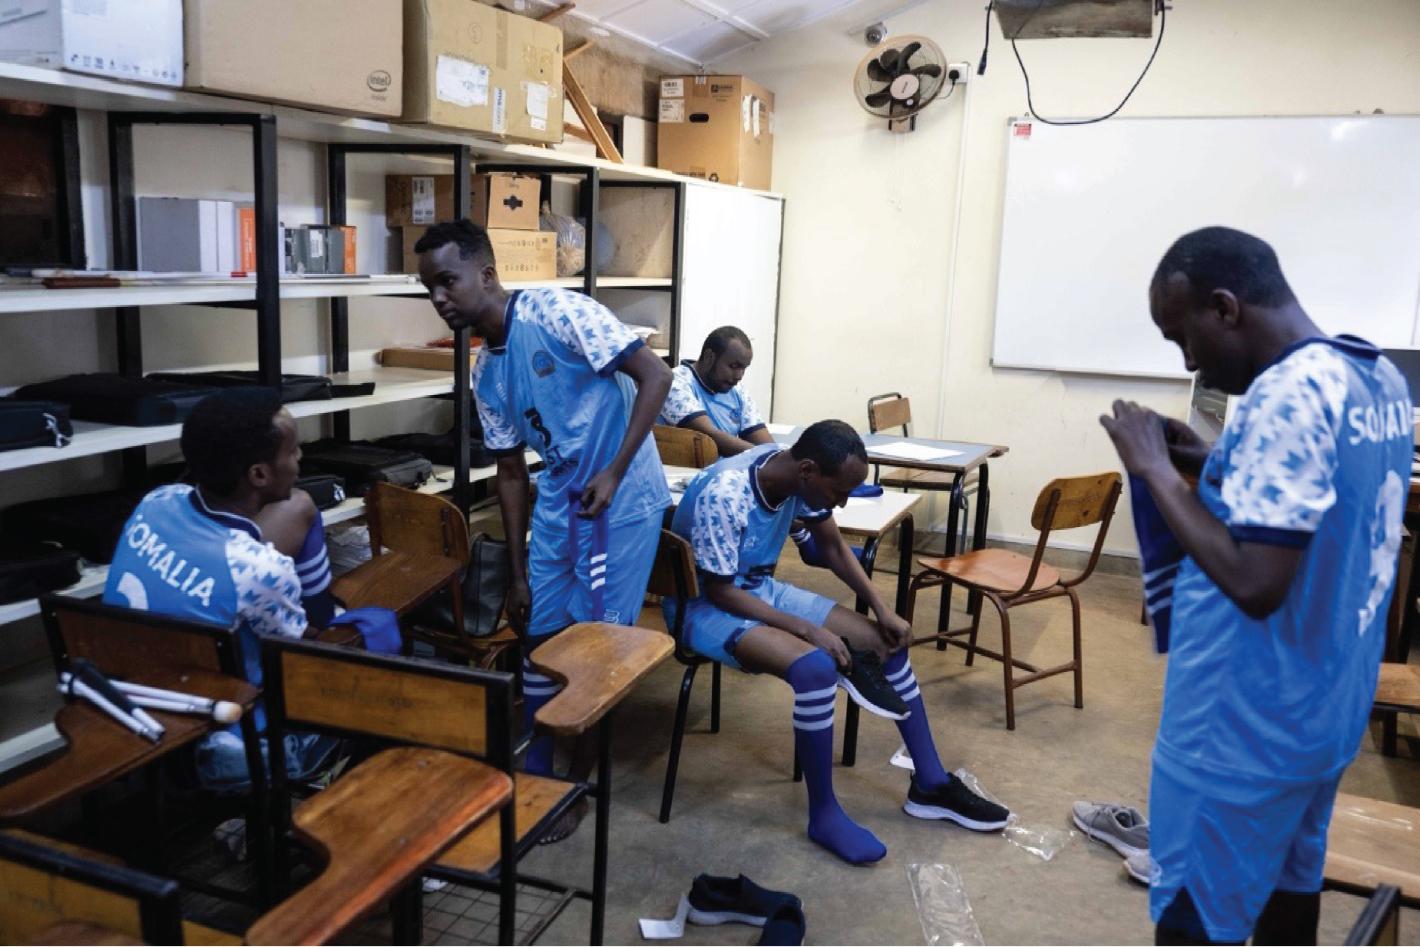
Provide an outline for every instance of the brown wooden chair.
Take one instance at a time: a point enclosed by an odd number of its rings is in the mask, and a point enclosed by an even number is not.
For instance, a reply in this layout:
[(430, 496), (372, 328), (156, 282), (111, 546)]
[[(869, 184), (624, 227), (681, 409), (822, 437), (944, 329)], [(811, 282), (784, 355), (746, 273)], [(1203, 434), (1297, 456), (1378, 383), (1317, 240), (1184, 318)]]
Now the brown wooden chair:
[[(1097, 564), (1121, 490), (1121, 475), (1110, 473), (1052, 480), (1039, 494), (1032, 516), (1032, 525), (1040, 534), (1033, 557), (1029, 558), (1003, 549), (983, 549), (941, 559), (919, 558), (924, 571), (915, 576), (909, 589), (907, 618), (910, 622), (918, 590), (935, 585), (943, 586), (941, 613), (944, 619), (949, 613), (952, 584), (960, 584), (992, 601), (1000, 617), (1003, 650), (1000, 654), (977, 645), (981, 613), (979, 604), (974, 608), (970, 627), (943, 631), (914, 640), (913, 645), (935, 640), (966, 649), (966, 664), (971, 665), (977, 652), (1003, 663), (1007, 729), (1015, 729), (1013, 690), (1046, 677), (1067, 672), (1074, 673), (1075, 707), (1083, 708), (1081, 627), (1079, 599), (1074, 589), (1091, 575)], [(1008, 609), (1060, 596), (1069, 597), (1072, 611), (1073, 660), (1044, 670), (1013, 657)], [(1100, 527), (1086, 568), (1074, 578), (1066, 579), (1043, 560), (1049, 537), (1054, 531), (1096, 525)], [(1029, 672), (1023, 677), (1014, 677), (1015, 668)], [(967, 635), (966, 644), (956, 639)]]
[[(315, 878), (257, 921), (247, 932), (248, 943), (304, 944), (329, 942), (382, 902), (391, 901), (397, 942), (420, 944), (422, 872), (446, 849), (495, 810), (506, 837), (511, 835), (513, 820), (513, 681), (511, 675), (364, 652), (315, 642), (268, 637), (262, 643), (269, 741), (275, 747), (293, 730), (369, 737), (396, 744), (369, 757), (292, 811), (283, 767), (272, 767), (273, 823), (278, 827), (279, 884), (288, 890), (284, 832), (293, 826), (296, 836), (314, 849), (325, 865)], [(511, 882), (500, 887), (499, 943), (512, 943), (515, 890)]]
[[(951, 492), (956, 482), (956, 474), (951, 472), (897, 468), (879, 469), (875, 464), (875, 482), (886, 488), (923, 492)], [(903, 437), (910, 436), (911, 411), (910, 399), (897, 392), (890, 392), (869, 398), (867, 409), (870, 433), (879, 433), (890, 428), (900, 428)], [(967, 525), (970, 521), (970, 502), (966, 497), (979, 491), (979, 472), (974, 470), (966, 474), (962, 484), (962, 502), (957, 533), (959, 549), (944, 551), (948, 556), (967, 548)]]
[(1342, 793), (1337, 794), (1329, 827), (1324, 873), (1324, 887), (1365, 896), (1383, 884), (1399, 888), (1402, 902), (1411, 907), (1420, 906), (1420, 847), (1415, 844), (1415, 826), (1420, 823), (1420, 809), (1399, 804)]
[(702, 468), (709, 466), (719, 459), (718, 450), (713, 439), (706, 434), (688, 428), (654, 425), (652, 432), (663, 465), (679, 467)]
[[(373, 558), (333, 582), (332, 593), (349, 608), (374, 605), (392, 609), (399, 615), (407, 646), (417, 639), (434, 647), (437, 654), (489, 668), (504, 652), (517, 648), (517, 637), (506, 624), (490, 636), (471, 635), (464, 612), (462, 578), (470, 557), (469, 525), (454, 504), (443, 498), (379, 482), (366, 497), (366, 515)], [(427, 616), (413, 613), (440, 592), (447, 592), (448, 609), (439, 625), (426, 620)]]
[(1420, 714), (1420, 668), (1408, 664), (1385, 662), (1380, 665), (1374, 704), (1374, 709), (1382, 718), (1382, 753), (1386, 756), (1396, 756), (1398, 748), (1398, 713)]

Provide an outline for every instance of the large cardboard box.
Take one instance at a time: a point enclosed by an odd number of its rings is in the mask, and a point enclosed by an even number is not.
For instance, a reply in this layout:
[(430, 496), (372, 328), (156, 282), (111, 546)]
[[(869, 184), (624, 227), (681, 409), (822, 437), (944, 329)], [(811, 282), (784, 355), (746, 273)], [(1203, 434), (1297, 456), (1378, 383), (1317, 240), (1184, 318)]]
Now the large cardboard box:
[(536, 231), (540, 228), (539, 200), (541, 191), (541, 180), (538, 176), (497, 172), (474, 175), (472, 183), (472, 221), (486, 228)]
[(403, 121), (469, 130), (499, 140), (554, 143), (562, 140), (562, 34), (559, 28), (470, 0), (404, 0), (405, 84)]
[(3, 0), (0, 4), (0, 60), (65, 69), (118, 79), (174, 86), (183, 85), (183, 0), (28, 0)]
[(386, 225), (392, 227), (425, 226), (454, 218), (454, 177), (450, 175), (386, 175)]
[(657, 167), (694, 177), (759, 189), (770, 188), (774, 123), (774, 94), (743, 76), (698, 76), (665, 77), (661, 80), (657, 148)]
[(183, 0), (187, 88), (350, 113), (379, 116), (399, 116), (403, 99), (403, 19), (399, 0)]
[[(556, 234), (551, 232), (490, 229), (488, 235), (493, 248), (499, 278), (503, 281), (527, 281), (550, 280), (556, 278)], [(418, 255), (414, 251), (415, 244), (428, 228), (421, 226), (406, 226), (401, 228), (402, 265), (404, 273), (417, 274), (419, 267)]]

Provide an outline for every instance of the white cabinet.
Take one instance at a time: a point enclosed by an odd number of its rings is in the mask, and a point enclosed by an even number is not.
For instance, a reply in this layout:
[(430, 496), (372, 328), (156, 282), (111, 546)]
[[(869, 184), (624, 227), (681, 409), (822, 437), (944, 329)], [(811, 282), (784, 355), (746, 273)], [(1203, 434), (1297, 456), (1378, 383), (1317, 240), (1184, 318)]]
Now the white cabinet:
[(698, 358), (706, 334), (721, 325), (739, 326), (751, 339), (755, 359), (743, 383), (766, 417), (772, 409), (783, 199), (754, 192), (691, 183), (687, 185), (681, 274), (683, 279), (677, 360)]

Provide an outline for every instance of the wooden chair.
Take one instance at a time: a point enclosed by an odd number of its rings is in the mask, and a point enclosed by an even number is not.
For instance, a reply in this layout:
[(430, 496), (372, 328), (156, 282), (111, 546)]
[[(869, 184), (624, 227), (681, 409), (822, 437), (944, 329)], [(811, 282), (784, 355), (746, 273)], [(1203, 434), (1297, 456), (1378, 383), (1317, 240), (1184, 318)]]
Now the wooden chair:
[[(489, 890), (498, 885), (526, 884), (561, 894), (559, 905), (525, 940), (533, 943), (573, 897), (588, 900), (591, 905), (590, 944), (602, 944), (606, 905), (607, 855), (610, 826), (610, 737), (613, 711), (625, 696), (674, 649), (664, 634), (644, 628), (583, 622), (565, 629), (528, 655), (531, 665), (566, 686), (536, 713), (537, 727), (556, 736), (575, 737), (597, 729), (597, 772), (595, 784), (573, 783), (520, 772), (516, 774), (516, 825), (511, 833), (507, 821), (479, 826), (438, 858), (427, 874), (463, 885)], [(592, 887), (588, 889), (518, 872), (517, 863), (572, 804), (588, 794), (596, 800)], [(511, 943), (507, 936), (500, 936), (500, 943)]]
[(1386, 756), (1396, 756), (1398, 748), (1398, 722), (1397, 717), (1398, 713), (1420, 714), (1420, 668), (1408, 664), (1385, 662), (1380, 665), (1374, 705), (1374, 710), (1380, 714), (1382, 723), (1382, 753)]
[[(506, 625), (488, 637), (471, 635), (465, 621), (462, 579), (471, 552), (468, 524), (455, 505), (443, 498), (379, 482), (366, 496), (366, 515), (373, 558), (335, 581), (331, 590), (348, 608), (376, 605), (392, 609), (400, 616), (407, 647), (413, 639), (429, 643), (439, 654), (481, 666), (491, 666), (504, 651), (517, 648), (517, 636)], [(437, 625), (410, 614), (441, 591), (447, 592), (447, 623)]]
[[(721, 664), (695, 652), (685, 640), (685, 622), (686, 602), (699, 595), (693, 552), (688, 542), (672, 531), (663, 529), (648, 585), (648, 591), (676, 602), (676, 619), (669, 631), (674, 643), (674, 657), (685, 667), (676, 711), (658, 821), (664, 824), (669, 821), (687, 718), (689, 701), (696, 673), (701, 666), (710, 663), (712, 670), (710, 733), (720, 733), (721, 683)], [(844, 760), (851, 760), (855, 754), (856, 727), (856, 723), (844, 727)], [(797, 754), (794, 763), (793, 778), (796, 782), (803, 778)], [(850, 718), (856, 705), (849, 702)]]
[[(41, 614), (56, 670), (65, 670), (73, 658), (86, 658), (110, 676), (135, 679), (170, 689), (202, 693), (209, 697), (231, 699), (240, 691), (238, 702), (252, 708), (258, 690), (247, 684), (234, 630), (226, 627), (60, 595), (47, 595), (40, 599)], [(239, 722), (252, 789), (247, 804), (248, 836), (257, 869), (262, 904), (270, 903), (272, 868), (265, 771), (254, 716), (245, 712)], [(167, 730), (164, 740), (169, 746), (178, 739), (195, 739), (207, 731), (210, 722), (191, 715), (159, 715)], [(70, 777), (70, 770), (101, 771), (98, 761), (64, 757), (42, 771), (58, 783)], [(192, 880), (192, 888), (228, 896), (230, 891)], [(161, 857), (164, 842), (160, 831), (156, 844)], [(114, 730), (116, 739), (128, 739), (126, 731)], [(104, 746), (93, 747), (95, 755), (105, 756)], [(155, 753), (163, 748), (161, 743), (153, 747)]]
[[(942, 584), (941, 620), (944, 627), (949, 611), (952, 585), (958, 583), (990, 600), (999, 614), (1003, 644), (1001, 654), (977, 645), (981, 613), (979, 604), (973, 609), (970, 627), (949, 631), (942, 628), (935, 634), (914, 640), (913, 645), (935, 640), (966, 649), (969, 666), (978, 652), (1003, 664), (1007, 729), (1015, 729), (1013, 690), (1055, 674), (1074, 672), (1075, 708), (1083, 708), (1081, 626), (1079, 600), (1074, 588), (1089, 578), (1097, 564), (1121, 490), (1121, 475), (1110, 473), (1052, 480), (1039, 494), (1032, 516), (1032, 526), (1040, 532), (1033, 558), (1005, 550), (988, 548), (940, 559), (919, 558), (924, 571), (915, 576), (909, 588), (907, 617), (910, 622), (918, 590)], [(1060, 596), (1069, 597), (1072, 612), (1073, 660), (1044, 670), (1013, 657), (1008, 609)], [(1100, 527), (1087, 565), (1079, 575), (1067, 580), (1042, 560), (1052, 531), (1096, 525)], [(1029, 672), (1023, 678), (1014, 677), (1016, 667)], [(969, 638), (965, 645), (956, 639), (964, 635)]]
[(1354, 894), (1368, 895), (1382, 885), (1391, 885), (1398, 889), (1401, 902), (1410, 907), (1420, 906), (1420, 847), (1414, 843), (1415, 826), (1420, 824), (1420, 809), (1338, 792), (1329, 828), (1324, 873), (1325, 887)]
[(1393, 886), (1383, 884), (1378, 887), (1368, 900), (1365, 907), (1342, 943), (1346, 945), (1401, 945), (1399, 926), (1401, 900), (1399, 890)]
[(718, 450), (713, 439), (704, 433), (687, 428), (654, 425), (652, 432), (662, 464), (666, 466), (701, 468), (707, 467), (719, 459)]
[[(948, 472), (899, 468), (880, 469), (875, 465), (875, 482), (886, 488), (925, 492), (950, 492), (954, 487), (957, 475)], [(909, 399), (898, 392), (890, 392), (869, 398), (867, 408), (870, 433), (879, 433), (887, 429), (900, 428), (903, 437), (910, 436), (911, 411)], [(979, 473), (973, 469), (963, 480), (959, 527), (957, 533), (959, 549), (945, 551), (946, 556), (967, 549), (967, 525), (970, 521), (970, 504), (967, 496), (979, 491)]]
[(174, 944), (185, 942), (177, 882), (66, 850), (27, 833), (0, 831), (0, 941), (7, 944), (84, 942)]
[[(276, 747), (291, 730), (369, 737), (396, 744), (371, 756), (292, 811), (283, 767), (272, 767), (273, 822), (279, 830), (278, 861), (282, 891), (288, 889), (284, 837), (288, 828), (319, 853), (325, 867), (304, 887), (257, 921), (247, 933), (248, 943), (295, 944), (328, 943), (382, 902), (391, 901), (397, 942), (421, 943), (420, 876), (436, 857), (496, 809), (505, 836), (510, 837), (513, 823), (513, 683), (510, 675), (371, 653), (313, 642), (269, 637), (262, 641), (269, 740)], [(515, 890), (511, 882), (501, 887), (499, 943), (512, 943)]]

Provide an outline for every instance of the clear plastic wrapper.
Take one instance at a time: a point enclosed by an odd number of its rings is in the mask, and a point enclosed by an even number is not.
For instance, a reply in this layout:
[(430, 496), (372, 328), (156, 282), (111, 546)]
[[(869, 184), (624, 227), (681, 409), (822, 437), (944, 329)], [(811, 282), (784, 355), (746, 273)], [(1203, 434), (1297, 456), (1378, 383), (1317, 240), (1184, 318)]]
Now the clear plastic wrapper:
[(926, 945), (984, 945), (984, 941), (970, 905), (962, 879), (954, 867), (938, 863), (915, 863), (907, 865), (907, 872)]
[[(1045, 861), (1049, 861), (1078, 834), (1072, 830), (1045, 826), (1029, 826), (1021, 824), (1018, 813), (1012, 810), (1002, 836), (1009, 842)], [(984, 798), (1005, 805), (985, 789), (973, 774), (962, 767), (953, 774), (964, 783), (971, 791)]]
[(541, 231), (557, 233), (556, 255), (558, 277), (579, 275), (585, 267), (585, 253), (586, 233), (585, 226), (577, 219), (552, 212), (549, 204), (544, 202), (541, 208), (539, 224)]

